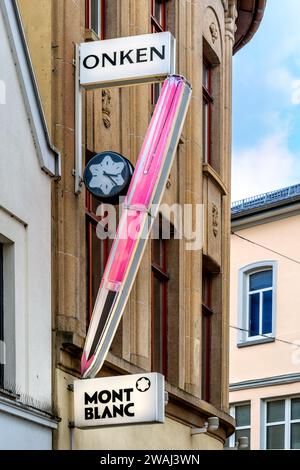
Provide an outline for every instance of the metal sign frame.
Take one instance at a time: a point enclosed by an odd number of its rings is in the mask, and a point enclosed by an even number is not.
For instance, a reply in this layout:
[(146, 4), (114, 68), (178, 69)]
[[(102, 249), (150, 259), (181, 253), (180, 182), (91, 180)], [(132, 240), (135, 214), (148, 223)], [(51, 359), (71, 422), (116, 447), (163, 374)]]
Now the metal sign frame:
[[(168, 60), (168, 67), (165, 73), (158, 74), (158, 73), (149, 74), (142, 76), (139, 74), (135, 79), (133, 75), (129, 74), (127, 78), (117, 79), (108, 82), (107, 80), (87, 85), (81, 84), (80, 79), (80, 67), (81, 63), (80, 59), (81, 49), (81, 44), (76, 44), (75, 49), (75, 120), (75, 151), (73, 175), (75, 179), (75, 186), (74, 190), (75, 194), (80, 194), (83, 186), (82, 144), (82, 115), (83, 105), (82, 101), (83, 95), (83, 89), (90, 89), (117, 87), (130, 86), (143, 83), (153, 83), (162, 81), (169, 75), (175, 74), (176, 52), (176, 41), (170, 32), (164, 32), (162, 33), (152, 33), (144, 35), (132, 36), (125, 38), (117, 38), (120, 39), (126, 39), (146, 37), (152, 38), (154, 35), (156, 39), (160, 35), (164, 35), (168, 44), (169, 55)], [(104, 41), (96, 41), (100, 43)]]
[(144, 372), (146, 373), (104, 377), (85, 380), (75, 380), (73, 384), (74, 394), (74, 427), (82, 429), (101, 428), (117, 426), (158, 423), (164, 423), (165, 419), (165, 383), (163, 374)]

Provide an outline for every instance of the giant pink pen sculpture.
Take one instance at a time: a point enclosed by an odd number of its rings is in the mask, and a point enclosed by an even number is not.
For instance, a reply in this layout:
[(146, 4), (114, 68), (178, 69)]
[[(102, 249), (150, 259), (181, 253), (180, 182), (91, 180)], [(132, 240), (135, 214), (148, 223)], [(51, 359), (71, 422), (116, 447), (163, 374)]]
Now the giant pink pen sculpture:
[(81, 374), (83, 378), (93, 378), (101, 368), (105, 359), (126, 305), (149, 235), (154, 219), (157, 214), (167, 180), (176, 151), (191, 96), (191, 87), (185, 78), (177, 75), (171, 75), (165, 80), (141, 149), (124, 204), (117, 232), (110, 252), (94, 307), (81, 361)]

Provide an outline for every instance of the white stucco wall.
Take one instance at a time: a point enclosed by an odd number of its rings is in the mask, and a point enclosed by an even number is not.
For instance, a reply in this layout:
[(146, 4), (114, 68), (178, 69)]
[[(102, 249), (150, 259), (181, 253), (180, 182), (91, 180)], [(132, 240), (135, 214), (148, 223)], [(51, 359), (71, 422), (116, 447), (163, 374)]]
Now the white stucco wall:
[[(41, 170), (35, 149), (16, 70), (10, 48), (1, 12), (0, 14), (0, 60), (1, 64), (0, 79), (5, 88), (5, 100), (0, 101), (0, 234), (13, 242), (13, 264), (14, 274), (9, 283), (14, 295), (14, 306), (10, 305), (15, 317), (16, 384), (20, 392), (38, 400), (51, 403), (51, 179)], [(7, 426), (7, 418), (0, 414), (0, 433), (3, 425)], [(14, 422), (14, 430), (17, 418), (11, 418)], [(11, 343), (6, 352), (12, 348)], [(31, 439), (27, 434), (26, 440)]]

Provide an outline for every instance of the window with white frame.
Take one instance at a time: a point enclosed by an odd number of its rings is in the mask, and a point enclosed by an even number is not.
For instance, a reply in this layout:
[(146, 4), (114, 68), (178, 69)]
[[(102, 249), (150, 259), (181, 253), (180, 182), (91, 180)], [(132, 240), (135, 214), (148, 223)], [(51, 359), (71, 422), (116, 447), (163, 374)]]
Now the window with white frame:
[(238, 343), (265, 342), (273, 339), (275, 326), (275, 300), (276, 278), (276, 262), (261, 262), (252, 264), (245, 267), (240, 270), (239, 288), (239, 326)]
[(265, 402), (264, 423), (265, 434), (264, 435), (264, 449), (300, 449), (300, 397), (292, 397), (283, 399), (269, 400)]
[(225, 447), (232, 448), (237, 447), (239, 450), (238, 444), (239, 438), (244, 437), (248, 438), (248, 448), (243, 448), (240, 450), (249, 450), (251, 445), (250, 441), (251, 437), (251, 407), (250, 403), (240, 403), (238, 404), (234, 404), (230, 406), (230, 412), (231, 416), (235, 418), (236, 424), (236, 429), (234, 434), (228, 438), (226, 442)]

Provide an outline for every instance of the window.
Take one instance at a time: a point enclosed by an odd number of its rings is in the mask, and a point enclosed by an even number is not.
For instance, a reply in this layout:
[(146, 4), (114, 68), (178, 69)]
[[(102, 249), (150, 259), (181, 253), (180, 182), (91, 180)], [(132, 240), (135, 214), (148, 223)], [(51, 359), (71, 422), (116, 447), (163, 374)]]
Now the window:
[[(166, 30), (166, 0), (151, 0), (151, 25), (153, 33), (158, 32), (162, 32)], [(161, 83), (156, 83), (152, 85), (151, 92), (151, 100), (153, 107), (158, 100), (160, 94), (161, 88)]]
[(251, 447), (251, 408), (250, 403), (243, 403), (230, 406), (230, 414), (235, 418), (236, 422), (236, 429), (234, 434), (228, 438), (226, 442), (225, 447), (233, 448), (234, 447), (238, 447), (238, 442), (239, 438), (244, 437), (248, 437), (248, 447), (239, 450), (249, 450)]
[(211, 323), (213, 311), (212, 310), (212, 300), (211, 296), (212, 292), (212, 275), (207, 270), (203, 271), (202, 288), (202, 362), (202, 391), (201, 398), (209, 402), (211, 393), (210, 394), (211, 370)]
[[(15, 318), (16, 312), (15, 308), (16, 302), (15, 291), (15, 281), (16, 283), (15, 270), (16, 263), (15, 254), (15, 243), (10, 239), (0, 233), (0, 388), (10, 391), (14, 391), (16, 372), (16, 341)], [(17, 222), (14, 227), (19, 229), (16, 239), (18, 239), (18, 248), (25, 245), (25, 233), (23, 227), (21, 228)], [(19, 273), (24, 272), (25, 264), (22, 264), (22, 255), (18, 265)], [(19, 298), (22, 299), (22, 286), (19, 284)], [(19, 334), (19, 340), (18, 347), (22, 346), (22, 342), (23, 338)], [(23, 310), (19, 309), (18, 313)]]
[(248, 310), (249, 308), (249, 337), (257, 336), (264, 334), (268, 334), (272, 332), (272, 307), (273, 285), (273, 274), (272, 269), (268, 269), (249, 274)]
[(152, 343), (152, 370), (164, 374), (167, 378), (167, 329), (168, 285), (169, 277), (167, 269), (167, 240), (161, 238), (152, 240)]
[(3, 245), (4, 244), (0, 243), (0, 388), (3, 388), (4, 384), (4, 295), (3, 274), (4, 270), (3, 261)]
[[(110, 243), (109, 238), (102, 240), (97, 237), (96, 228), (100, 219), (96, 214), (97, 208), (100, 204), (94, 196), (86, 190), (86, 219), (87, 241), (87, 291), (88, 295), (87, 304), (87, 310), (88, 324), (91, 317), (94, 305), (104, 270), (109, 255)], [(87, 155), (86, 160), (88, 161), (94, 154), (91, 152), (87, 151)]]
[(161, 32), (165, 30), (166, 28), (166, 0), (151, 0), (151, 18), (152, 32)]
[(250, 265), (240, 271), (239, 300), (239, 343), (264, 342), (274, 340), (275, 308), (276, 262), (263, 262)]
[(204, 61), (203, 66), (203, 82), (202, 86), (203, 100), (203, 114), (202, 129), (203, 151), (203, 162), (211, 164), (212, 163), (211, 138), (212, 114), (212, 106), (214, 101), (213, 97), (212, 82), (212, 66), (208, 62)]
[(294, 397), (296, 398), (291, 398), (269, 401), (265, 402), (265, 449), (300, 449), (300, 397)]
[(105, 39), (105, 0), (86, 0), (86, 28), (92, 29), (97, 36), (101, 39)]

